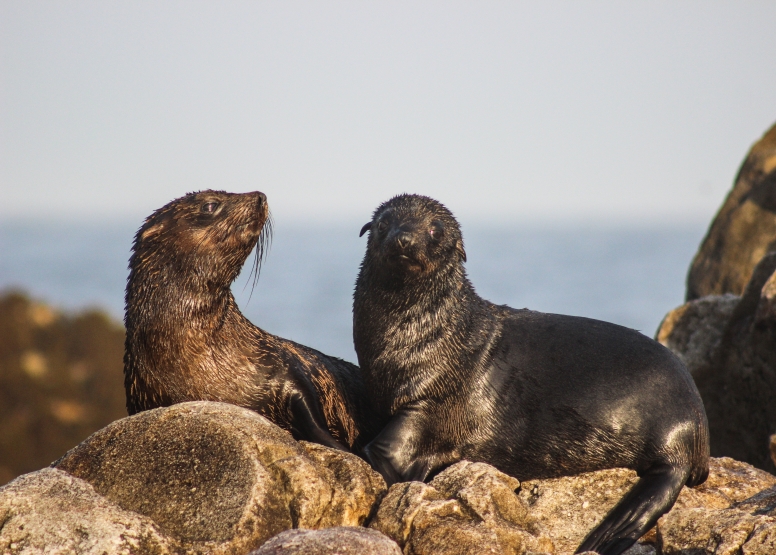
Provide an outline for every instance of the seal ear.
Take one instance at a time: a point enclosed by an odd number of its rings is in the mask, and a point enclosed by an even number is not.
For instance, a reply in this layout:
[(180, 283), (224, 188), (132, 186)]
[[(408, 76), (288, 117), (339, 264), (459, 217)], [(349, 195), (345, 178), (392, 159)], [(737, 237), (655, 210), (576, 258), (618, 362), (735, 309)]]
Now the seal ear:
[(463, 261), (464, 262), (468, 261), (467, 260), (466, 254), (463, 245), (462, 241), (460, 239), (456, 241), (456, 246), (455, 244), (456, 251), (460, 254)]
[(359, 234), (359, 237), (363, 236), (367, 231), (371, 229), (372, 223), (373, 222), (369, 222), (362, 227)]

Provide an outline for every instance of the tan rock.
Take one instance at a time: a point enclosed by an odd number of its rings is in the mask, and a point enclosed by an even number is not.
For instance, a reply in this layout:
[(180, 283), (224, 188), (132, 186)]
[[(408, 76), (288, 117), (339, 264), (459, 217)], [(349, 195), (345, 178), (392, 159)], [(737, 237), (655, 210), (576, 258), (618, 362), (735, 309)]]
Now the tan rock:
[[(595, 528), (608, 512), (631, 488), (639, 480), (634, 471), (626, 469), (610, 469), (573, 476), (551, 479), (526, 481), (521, 484), (519, 497), (528, 508), (530, 518), (535, 521), (538, 533), (548, 536), (554, 544), (559, 555), (572, 554), (589, 532)], [(709, 477), (705, 483), (695, 488), (683, 488), (672, 511), (687, 508), (728, 508), (768, 488), (776, 486), (776, 477), (745, 463), (726, 458), (711, 458)], [(629, 555), (653, 554), (655, 549), (652, 545), (656, 540), (654, 528), (628, 551)]]
[(735, 504), (743, 501), (766, 489), (776, 486), (776, 476), (756, 468), (749, 464), (726, 457), (711, 457), (710, 462), (710, 472), (706, 482), (694, 488), (683, 488), (673, 510), (685, 508), (707, 508), (719, 509), (728, 508)]
[(180, 547), (175, 540), (166, 535), (151, 519), (121, 508), (98, 494), (90, 484), (57, 469), (45, 469), (17, 478), (0, 489), (0, 553), (11, 555), (63, 555), (75, 553), (86, 555), (153, 553), (159, 555), (179, 553)]
[(331, 451), (316, 445), (299, 445), (289, 434), (252, 411), (223, 403), (193, 402), (144, 412), (118, 421), (94, 434), (55, 463), (55, 467), (89, 482), (97, 492), (122, 508), (148, 517), (166, 534), (179, 539), (186, 549), (241, 554), (256, 548), (273, 536), (287, 529), (362, 525), (385, 490), (385, 483), (365, 462), (350, 454)]
[(557, 554), (572, 554), (590, 531), (592, 531), (608, 512), (631, 488), (639, 480), (634, 471), (626, 469), (610, 469), (562, 478), (525, 481), (521, 485), (519, 497), (526, 505), (540, 532), (550, 537), (555, 546)]
[(710, 295), (730, 293), (741, 295), (756, 265), (767, 252), (776, 249), (776, 124), (753, 146), (739, 171), (733, 187), (710, 227), (692, 263), (687, 280), (687, 301)]
[(380, 506), (370, 526), (396, 541), (407, 554), (459, 555), (492, 553), (521, 555), (527, 552), (555, 552), (550, 538), (537, 533), (537, 526), (514, 491), (519, 486), (519, 482), (487, 464), (462, 461), (443, 471), (428, 484), (416, 482), (399, 483), (392, 486)]
[[(663, 555), (683, 554), (736, 555), (742, 553), (749, 555), (773, 555), (776, 551), (776, 519), (767, 516), (751, 515), (736, 509), (714, 509), (692, 508), (673, 511), (661, 518), (658, 524), (658, 544)], [(771, 548), (763, 550), (769, 543)]]
[(776, 466), (776, 434), (770, 436), (770, 453), (771, 459), (775, 466)]
[(334, 527), (321, 530), (302, 530), (298, 529), (285, 531), (269, 540), (250, 555), (401, 555), (402, 551), (394, 541), (375, 530), (365, 528), (343, 527)]

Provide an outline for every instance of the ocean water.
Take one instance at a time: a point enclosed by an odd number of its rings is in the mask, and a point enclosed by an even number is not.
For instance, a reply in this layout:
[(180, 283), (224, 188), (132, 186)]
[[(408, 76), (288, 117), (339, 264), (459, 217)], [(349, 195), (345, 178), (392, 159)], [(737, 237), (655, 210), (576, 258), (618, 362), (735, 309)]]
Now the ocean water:
[[(474, 226), (463, 228), (467, 254), (467, 271), (479, 294), (495, 303), (550, 312), (584, 316), (615, 322), (653, 336), (665, 313), (683, 302), (687, 268), (707, 228), (704, 223), (632, 227), (627, 225), (502, 227)], [(276, 224), (273, 242), (255, 289), (248, 280), (251, 258), (233, 288), (238, 303), (246, 317), (265, 330), (355, 362), (352, 340), (351, 304), (353, 287), (367, 238), (358, 238), (359, 225), (284, 224)], [(107, 224), (0, 223), (0, 291), (15, 287), (68, 311), (98, 306), (120, 320), (123, 316), (123, 297), (132, 238), (139, 222)]]

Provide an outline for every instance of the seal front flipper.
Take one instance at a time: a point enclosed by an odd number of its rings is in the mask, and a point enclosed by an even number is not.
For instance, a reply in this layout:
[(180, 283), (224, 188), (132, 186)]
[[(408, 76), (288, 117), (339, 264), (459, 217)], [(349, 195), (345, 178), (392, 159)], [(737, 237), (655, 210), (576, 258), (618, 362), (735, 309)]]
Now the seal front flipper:
[(385, 427), (364, 450), (366, 456), (372, 467), (382, 475), (388, 485), (403, 481), (426, 481), (433, 473), (455, 460), (452, 456), (444, 458), (438, 453), (427, 455), (420, 452), (418, 448), (428, 442), (428, 438), (424, 436), (427, 425), (420, 420), (426, 417), (423, 413), (413, 410), (403, 410), (396, 413)]
[(331, 434), (319, 416), (320, 410), (313, 410), (314, 399), (308, 399), (301, 392), (297, 391), (291, 394), (289, 402), (291, 413), (291, 426), (292, 434), (298, 439), (315, 442), (328, 447), (343, 451), (350, 452), (350, 450), (337, 441)]
[(690, 474), (690, 468), (661, 465), (652, 468), (643, 474), (638, 482), (606, 516), (603, 520), (585, 539), (577, 549), (576, 553), (594, 551), (603, 555), (618, 555), (630, 547), (656, 523), (658, 519), (672, 507)]

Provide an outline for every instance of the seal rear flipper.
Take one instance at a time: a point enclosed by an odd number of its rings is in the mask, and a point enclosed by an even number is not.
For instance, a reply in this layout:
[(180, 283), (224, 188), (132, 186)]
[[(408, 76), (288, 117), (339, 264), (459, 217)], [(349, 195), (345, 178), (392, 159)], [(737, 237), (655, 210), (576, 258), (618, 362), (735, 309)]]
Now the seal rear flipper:
[(690, 473), (690, 468), (661, 465), (649, 469), (626, 495), (606, 516), (603, 520), (585, 539), (575, 552), (594, 551), (602, 555), (618, 555), (631, 546), (656, 523), (658, 519), (672, 507)]

